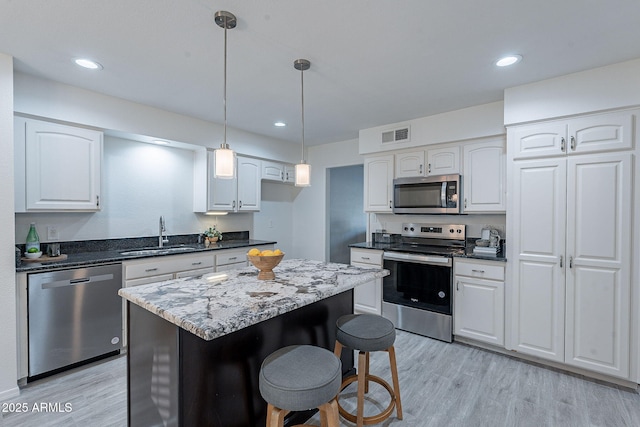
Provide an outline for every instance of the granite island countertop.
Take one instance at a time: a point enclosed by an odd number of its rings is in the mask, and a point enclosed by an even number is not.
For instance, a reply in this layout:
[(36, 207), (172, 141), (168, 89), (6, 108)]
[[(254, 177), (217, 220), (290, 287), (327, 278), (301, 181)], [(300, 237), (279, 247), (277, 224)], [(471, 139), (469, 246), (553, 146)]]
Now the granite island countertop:
[(387, 276), (390, 272), (379, 268), (365, 269), (342, 264), (300, 259), (283, 260), (273, 271), (277, 277), (273, 280), (257, 280), (258, 269), (251, 267), (219, 273), (211, 273), (200, 277), (179, 279), (120, 289), (120, 296), (205, 340), (211, 340), (318, 301), (338, 294), (375, 279)]

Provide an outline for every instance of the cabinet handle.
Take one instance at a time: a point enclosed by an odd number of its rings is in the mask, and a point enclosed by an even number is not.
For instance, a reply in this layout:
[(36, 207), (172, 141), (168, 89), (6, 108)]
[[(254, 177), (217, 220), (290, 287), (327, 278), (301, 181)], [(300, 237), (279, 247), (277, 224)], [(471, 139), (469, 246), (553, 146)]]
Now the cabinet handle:
[(428, 174), (431, 174), (431, 163), (429, 163), (428, 166)]
[(234, 210), (236, 206), (236, 202), (235, 199), (232, 203), (232, 208), (234, 208)]
[(569, 258), (569, 268), (572, 269), (573, 265), (573, 259), (571, 255)]
[(572, 151), (574, 151), (576, 147), (576, 142), (574, 136), (571, 136), (570, 141), (571, 141), (570, 143), (570, 147)]
[(100, 200), (99, 195), (96, 195), (96, 207), (99, 208), (100, 206)]
[(228, 260), (235, 260), (238, 258), (234, 256), (235, 257), (229, 257)]
[(563, 257), (561, 254), (560, 259), (560, 268), (563, 268)]
[(566, 142), (564, 137), (562, 137), (561, 140), (561, 151), (564, 152), (565, 152), (566, 146)]
[(389, 204), (389, 208), (392, 208), (392, 202), (390, 199)]
[(456, 281), (456, 291), (459, 291), (459, 281)]
[(150, 269), (145, 269), (145, 272), (151, 272), (156, 271), (159, 269), (157, 268), (152, 268)]
[(421, 163), (419, 166), (419, 174), (422, 175), (423, 171), (423, 166)]
[(485, 272), (484, 270), (472, 269), (472, 272), (484, 274)]
[(242, 208), (242, 201), (239, 201), (239, 208)]
[(363, 257), (365, 256), (361, 257), (361, 259), (366, 260), (370, 260), (370, 257)]
[(281, 171), (281, 180), (285, 181), (284, 180), (284, 172)]
[(191, 264), (195, 266), (196, 265), (200, 265), (203, 263), (201, 262), (194, 262)]
[(467, 206), (467, 198), (465, 198), (464, 201), (464, 207), (466, 210)]

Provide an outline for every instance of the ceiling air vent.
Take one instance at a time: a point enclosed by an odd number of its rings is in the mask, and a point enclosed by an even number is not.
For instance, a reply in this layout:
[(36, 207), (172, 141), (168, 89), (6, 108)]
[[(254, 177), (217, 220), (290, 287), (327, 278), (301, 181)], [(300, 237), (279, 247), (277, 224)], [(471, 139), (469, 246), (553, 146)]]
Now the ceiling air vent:
[(406, 142), (410, 140), (410, 136), (409, 127), (401, 128), (383, 132), (382, 135), (382, 143)]

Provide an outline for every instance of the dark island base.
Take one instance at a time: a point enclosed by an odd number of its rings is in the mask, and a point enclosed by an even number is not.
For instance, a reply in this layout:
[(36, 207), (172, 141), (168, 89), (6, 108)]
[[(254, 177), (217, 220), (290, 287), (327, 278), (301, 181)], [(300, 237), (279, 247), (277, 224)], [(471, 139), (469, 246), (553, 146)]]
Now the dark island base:
[[(129, 426), (212, 426), (226, 427), (265, 426), (266, 404), (258, 391), (258, 374), (263, 359), (277, 349), (293, 344), (311, 344), (333, 350), (335, 339), (335, 321), (342, 315), (352, 313), (354, 291), (350, 290), (207, 342), (134, 304), (129, 303), (128, 394), (128, 410)], [(354, 364), (353, 352), (347, 351), (342, 354), (343, 376), (352, 373)], [(289, 414), (284, 425), (293, 425), (305, 421), (311, 413)]]

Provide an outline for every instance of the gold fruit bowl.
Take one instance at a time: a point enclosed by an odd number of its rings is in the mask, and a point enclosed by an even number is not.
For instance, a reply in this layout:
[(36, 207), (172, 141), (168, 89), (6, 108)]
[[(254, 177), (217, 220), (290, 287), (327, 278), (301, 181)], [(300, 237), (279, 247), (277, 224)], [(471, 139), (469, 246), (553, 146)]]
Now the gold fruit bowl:
[(283, 258), (285, 254), (283, 252), (282, 254), (269, 256), (261, 256), (259, 255), (255, 256), (247, 255), (248, 260), (257, 268), (259, 269), (258, 280), (271, 280), (275, 279), (275, 275), (272, 270), (280, 263)]

